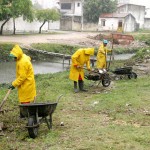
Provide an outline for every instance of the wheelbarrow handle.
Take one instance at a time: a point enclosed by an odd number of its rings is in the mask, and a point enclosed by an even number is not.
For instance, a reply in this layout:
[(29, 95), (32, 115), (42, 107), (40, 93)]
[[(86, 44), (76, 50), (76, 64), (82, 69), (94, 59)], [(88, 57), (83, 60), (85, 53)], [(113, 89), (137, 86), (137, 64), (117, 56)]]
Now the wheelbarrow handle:
[(63, 95), (64, 94), (60, 95), (57, 99), (57, 103), (58, 103), (60, 99)]
[(3, 100), (0, 105), (0, 111), (1, 109), (8, 97), (11, 91), (11, 89), (9, 89)]

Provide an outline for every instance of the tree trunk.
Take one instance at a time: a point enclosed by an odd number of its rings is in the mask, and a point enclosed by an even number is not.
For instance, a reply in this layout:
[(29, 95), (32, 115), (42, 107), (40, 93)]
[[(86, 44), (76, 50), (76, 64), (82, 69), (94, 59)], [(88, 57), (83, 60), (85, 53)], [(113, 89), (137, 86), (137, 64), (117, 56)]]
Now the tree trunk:
[(7, 18), (1, 26), (0, 35), (4, 34), (3, 33), (3, 28), (6, 23), (11, 19), (9, 18)]
[(15, 23), (15, 18), (13, 18), (13, 35), (15, 35), (16, 28)]
[(39, 35), (41, 32), (41, 30), (43, 26), (46, 22), (45, 20), (39, 29)]

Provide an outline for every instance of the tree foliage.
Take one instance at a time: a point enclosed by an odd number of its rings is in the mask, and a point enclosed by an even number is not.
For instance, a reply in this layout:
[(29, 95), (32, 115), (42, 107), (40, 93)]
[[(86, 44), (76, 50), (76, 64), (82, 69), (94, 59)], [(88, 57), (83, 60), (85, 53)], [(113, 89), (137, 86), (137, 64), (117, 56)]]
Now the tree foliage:
[(110, 13), (115, 11), (117, 7), (117, 0), (84, 0), (83, 9), (84, 14), (84, 18), (87, 22), (91, 22), (96, 23), (97, 21), (98, 23), (99, 17), (102, 13)]
[(31, 22), (32, 20), (33, 22), (34, 16), (34, 11), (33, 9), (31, 0), (13, 0), (12, 2), (11, 13), (12, 11), (12, 16), (15, 18), (22, 16), (23, 16), (23, 19)]
[(54, 9), (39, 9), (41, 10), (37, 10), (36, 15), (36, 17), (39, 22), (43, 22), (39, 29), (39, 33), (41, 33), (41, 30), (44, 24), (49, 21), (56, 21), (60, 19), (60, 12), (59, 14), (58, 10)]
[(4, 21), (1, 26), (1, 29), (0, 34), (2, 34), (4, 25), (5, 25), (12, 17), (14, 21), (14, 34), (15, 32), (15, 18), (17, 18), (21, 16), (23, 16), (23, 19), (31, 22), (31, 20), (32, 22), (34, 17), (33, 13), (34, 15), (33, 11), (34, 12), (32, 8), (32, 4), (31, 0), (1, 0), (0, 3), (1, 3), (0, 8), (0, 21)]

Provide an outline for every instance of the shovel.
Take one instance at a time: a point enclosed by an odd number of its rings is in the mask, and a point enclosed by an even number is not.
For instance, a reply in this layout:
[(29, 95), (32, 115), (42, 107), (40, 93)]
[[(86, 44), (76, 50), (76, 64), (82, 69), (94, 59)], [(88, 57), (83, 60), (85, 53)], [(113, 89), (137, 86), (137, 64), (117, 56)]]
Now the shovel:
[(8, 97), (11, 91), (11, 89), (9, 89), (3, 100), (0, 105), (0, 112), (2, 112), (2, 110), (1, 109)]

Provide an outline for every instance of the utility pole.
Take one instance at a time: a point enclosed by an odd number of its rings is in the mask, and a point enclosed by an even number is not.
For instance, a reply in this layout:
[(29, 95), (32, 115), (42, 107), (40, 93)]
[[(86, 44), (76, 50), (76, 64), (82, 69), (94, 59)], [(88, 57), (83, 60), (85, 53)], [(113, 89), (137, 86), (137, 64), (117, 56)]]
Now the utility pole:
[(83, 31), (83, 25), (84, 21), (83, 12), (84, 0), (81, 0), (81, 31)]

